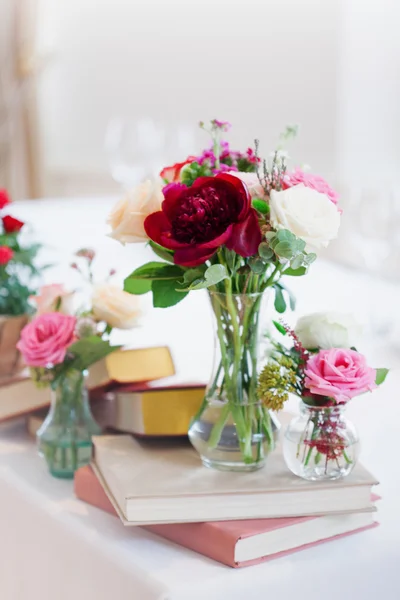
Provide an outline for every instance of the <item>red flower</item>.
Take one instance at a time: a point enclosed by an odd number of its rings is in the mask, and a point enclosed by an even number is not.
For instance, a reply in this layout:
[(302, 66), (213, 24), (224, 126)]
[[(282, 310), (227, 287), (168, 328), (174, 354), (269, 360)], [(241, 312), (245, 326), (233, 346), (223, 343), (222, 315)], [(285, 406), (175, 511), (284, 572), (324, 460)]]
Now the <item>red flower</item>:
[(24, 222), (21, 221), (9, 215), (6, 216), (2, 218), (5, 233), (14, 233), (20, 231), (23, 226), (24, 226)]
[(0, 189), (0, 210), (4, 208), (7, 205), (11, 203), (11, 201), (7, 192), (5, 189)]
[(190, 267), (200, 265), (210, 258), (220, 246), (224, 245), (243, 257), (248, 257), (255, 254), (261, 241), (261, 234), (256, 213), (251, 207), (251, 199), (247, 187), (239, 178), (226, 174), (220, 174), (215, 177), (199, 177), (189, 189), (184, 184), (170, 184), (163, 189), (165, 199), (162, 205), (162, 210), (149, 215), (144, 222), (144, 227), (149, 238), (167, 249), (175, 250), (174, 263)]
[(13, 252), (8, 246), (0, 246), (0, 265), (6, 265), (12, 258), (14, 253)]
[(160, 176), (162, 178), (169, 183), (177, 182), (179, 181), (180, 173), (183, 167), (192, 162), (197, 158), (193, 156), (189, 156), (184, 162), (174, 164), (174, 165), (166, 167), (161, 171)]

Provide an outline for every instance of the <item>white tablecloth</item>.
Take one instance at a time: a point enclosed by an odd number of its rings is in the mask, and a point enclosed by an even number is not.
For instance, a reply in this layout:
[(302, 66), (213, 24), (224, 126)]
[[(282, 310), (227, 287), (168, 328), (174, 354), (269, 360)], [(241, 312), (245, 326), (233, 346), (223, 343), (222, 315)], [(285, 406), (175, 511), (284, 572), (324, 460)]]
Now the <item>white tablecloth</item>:
[[(124, 528), (118, 520), (74, 499), (71, 482), (51, 479), (20, 423), (0, 427), (0, 600), (7, 600), (187, 600), (288, 600), (293, 598), (301, 600), (362, 600), (400, 600), (400, 523), (398, 500), (400, 494), (399, 457), (400, 413), (400, 346), (392, 333), (390, 346), (387, 337), (370, 338), (363, 346), (373, 366), (390, 366), (392, 371), (385, 387), (350, 403), (349, 415), (358, 427), (362, 442), (361, 460), (380, 479), (379, 528), (246, 569), (233, 570), (139, 529)], [(331, 308), (356, 312), (362, 321), (372, 320), (375, 330), (393, 323), (398, 311), (398, 291), (394, 286), (318, 261), (306, 278), (293, 278), (292, 287), (299, 297), (299, 313)], [(66, 200), (29, 205), (29, 217), (26, 213), (27, 204), (19, 206), (19, 214), (32, 221), (50, 244), (64, 246), (64, 264), (56, 272), (62, 280), (67, 279), (68, 252), (83, 244), (98, 247), (101, 263), (119, 267), (121, 278), (142, 261), (147, 251), (129, 246), (124, 249), (104, 237), (104, 217), (111, 202), (86, 201), (78, 204), (83, 219), (72, 218), (71, 204)], [(178, 367), (189, 377), (205, 378), (210, 368), (211, 321), (204, 294), (193, 293), (179, 305), (167, 311), (149, 309), (142, 328), (130, 334), (132, 343), (170, 343)], [(49, 272), (47, 280), (55, 279)]]

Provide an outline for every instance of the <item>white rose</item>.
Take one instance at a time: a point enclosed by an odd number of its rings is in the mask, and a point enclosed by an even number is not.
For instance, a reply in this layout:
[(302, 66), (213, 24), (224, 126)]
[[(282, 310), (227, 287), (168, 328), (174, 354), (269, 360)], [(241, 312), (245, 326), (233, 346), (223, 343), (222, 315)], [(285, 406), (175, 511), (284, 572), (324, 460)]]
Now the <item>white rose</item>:
[(140, 302), (138, 297), (130, 294), (113, 285), (106, 284), (102, 284), (94, 287), (92, 299), (92, 311), (95, 318), (99, 321), (103, 321), (112, 327), (120, 329), (130, 329), (137, 325), (138, 319), (140, 315)]
[(270, 196), (270, 222), (275, 229), (287, 229), (306, 242), (306, 252), (314, 252), (328, 245), (331, 240), (337, 237), (340, 221), (340, 214), (336, 206), (327, 196), (301, 184), (300, 184), (281, 191), (272, 190)]
[(107, 220), (112, 229), (110, 236), (124, 244), (127, 243), (133, 243), (146, 242), (148, 237), (144, 229), (144, 221), (148, 215), (157, 211), (161, 210), (161, 204), (164, 199), (160, 182), (147, 180), (132, 190), (122, 199), (118, 202), (111, 212)]
[(356, 345), (361, 333), (361, 327), (355, 320), (352, 315), (338, 312), (321, 312), (303, 316), (298, 320), (295, 328), (295, 332), (303, 346), (307, 349), (322, 348), (320, 349), (339, 348), (349, 348)]

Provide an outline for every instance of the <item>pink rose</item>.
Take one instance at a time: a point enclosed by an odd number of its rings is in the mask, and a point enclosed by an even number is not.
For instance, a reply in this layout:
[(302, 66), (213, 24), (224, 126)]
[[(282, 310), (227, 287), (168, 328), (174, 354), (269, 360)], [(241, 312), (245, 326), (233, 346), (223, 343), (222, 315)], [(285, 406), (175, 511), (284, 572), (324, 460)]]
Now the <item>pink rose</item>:
[(23, 328), (20, 339), (17, 346), (23, 357), (26, 364), (33, 367), (44, 367), (57, 364), (62, 363), (64, 359), (68, 348), (75, 340), (74, 332), (76, 324), (76, 317), (65, 315), (61, 313), (54, 312), (44, 314), (39, 316)]
[(66, 314), (73, 314), (73, 293), (66, 290), (62, 284), (52, 284), (48, 285), (42, 286), (38, 295), (34, 296), (30, 296), (30, 300), (36, 304), (37, 311), (37, 315), (56, 311)]
[(305, 371), (305, 386), (309, 389), (312, 394), (326, 396), (333, 399), (338, 403), (346, 402), (352, 398), (377, 387), (375, 383), (376, 375), (376, 370), (368, 366), (365, 357), (356, 351), (348, 349), (342, 349), (333, 348), (326, 350), (321, 350), (310, 358), (307, 363)]
[(300, 168), (296, 168), (293, 173), (286, 173), (283, 182), (283, 189), (286, 189), (302, 183), (307, 187), (316, 190), (317, 192), (325, 194), (335, 205), (338, 203), (339, 196), (322, 177), (304, 172)]

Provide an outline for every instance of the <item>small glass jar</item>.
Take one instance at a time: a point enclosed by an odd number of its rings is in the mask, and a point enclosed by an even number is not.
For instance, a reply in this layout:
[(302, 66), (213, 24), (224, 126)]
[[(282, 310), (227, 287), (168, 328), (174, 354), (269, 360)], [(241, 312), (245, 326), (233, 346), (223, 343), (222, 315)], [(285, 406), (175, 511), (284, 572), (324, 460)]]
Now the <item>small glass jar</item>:
[(359, 437), (353, 424), (344, 415), (346, 406), (344, 404), (327, 407), (320, 407), (310, 406), (302, 402), (300, 409), (300, 415), (294, 418), (286, 428), (283, 439), (283, 451), (286, 464), (294, 474), (304, 479), (316, 481), (323, 480), (332, 480), (342, 478), (350, 474), (356, 464), (359, 453)]

